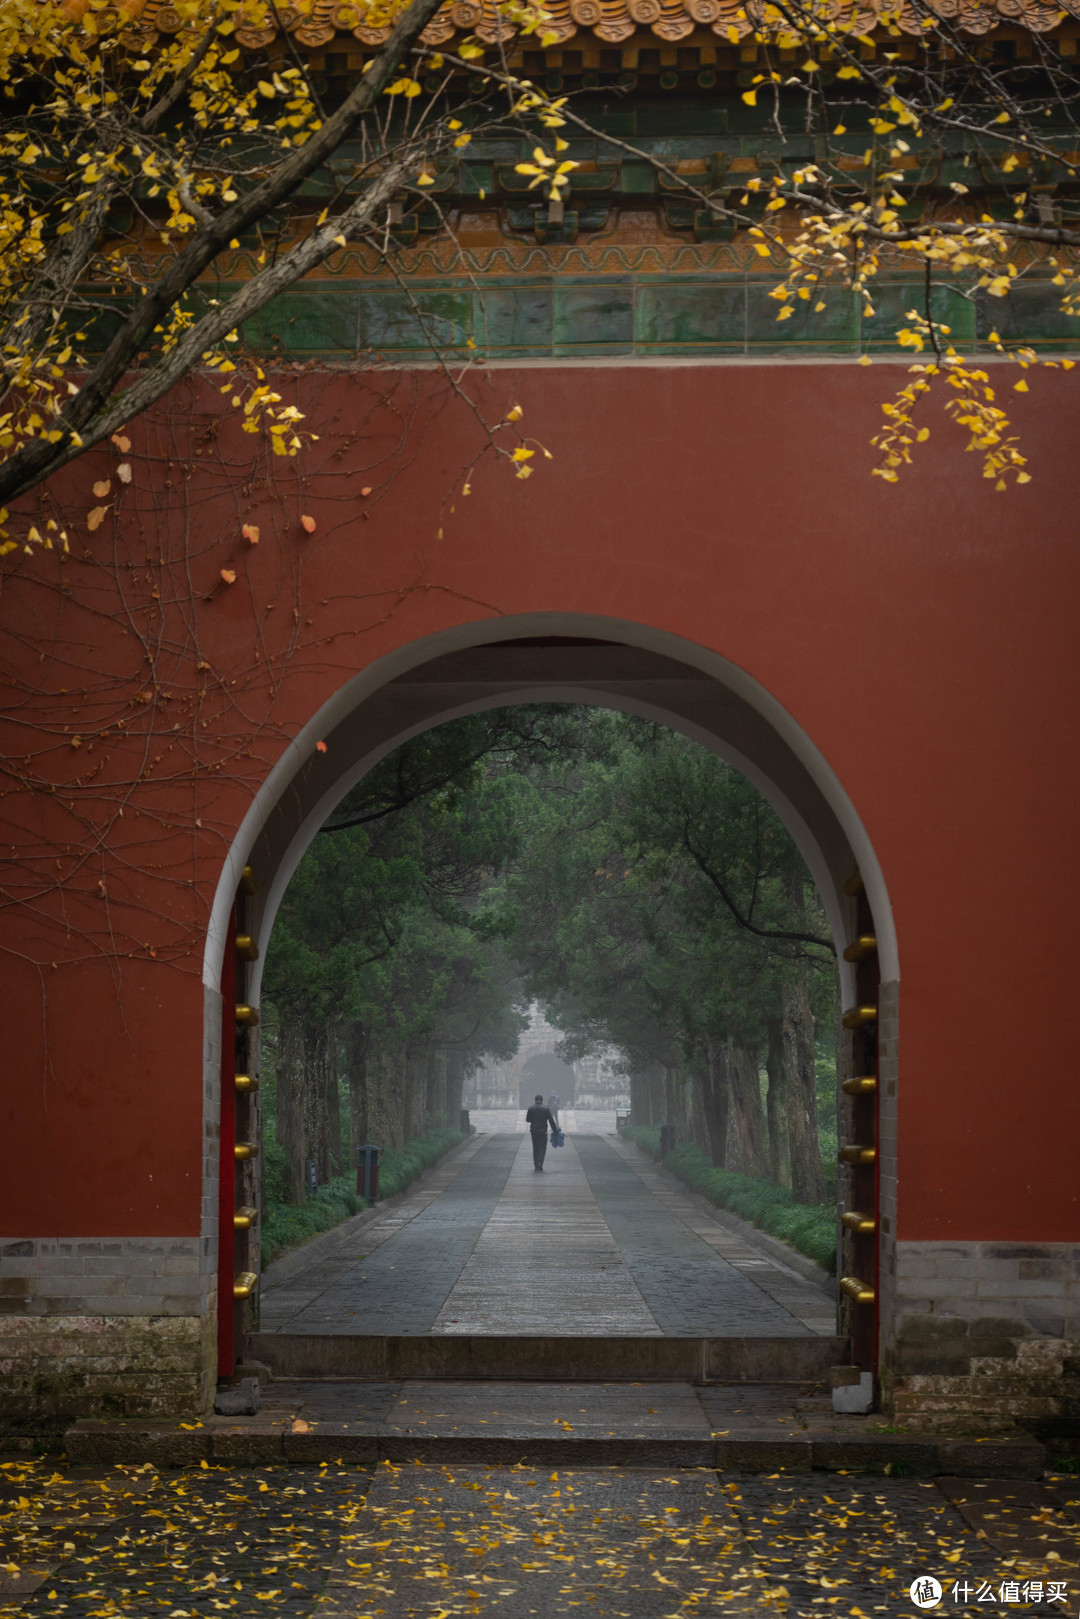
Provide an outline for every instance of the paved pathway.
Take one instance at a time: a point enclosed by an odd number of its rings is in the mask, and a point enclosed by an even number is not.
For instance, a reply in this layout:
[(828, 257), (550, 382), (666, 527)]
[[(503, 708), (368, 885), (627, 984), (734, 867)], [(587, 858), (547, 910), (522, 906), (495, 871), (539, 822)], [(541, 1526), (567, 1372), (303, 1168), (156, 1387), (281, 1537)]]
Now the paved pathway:
[[(585, 1613), (600, 1619), (669, 1619), (722, 1612), (729, 1619), (810, 1619), (829, 1614), (914, 1619), (908, 1587), (916, 1576), (934, 1575), (946, 1589), (938, 1614), (1006, 1619), (1017, 1613), (1075, 1615), (1080, 1531), (1072, 1478), (1031, 1484), (832, 1475), (751, 1477), (705, 1469), (351, 1466), (76, 1469), (51, 1457), (0, 1463), (0, 1619), (141, 1619), (145, 1616), (317, 1619), (536, 1619)], [(1007, 1580), (1020, 1584), (1025, 1598), (1008, 1595)]]
[(825, 1294), (704, 1213), (691, 1196), (672, 1187), (639, 1152), (614, 1136), (568, 1135), (565, 1148), (549, 1149), (544, 1174), (534, 1173), (527, 1134), (479, 1136), (445, 1161), (415, 1190), (332, 1246), (318, 1239), (303, 1250), (308, 1263), (267, 1270), (262, 1293), (262, 1332), (401, 1336), (405, 1334), (596, 1336), (804, 1337), (835, 1332), (833, 1306)]

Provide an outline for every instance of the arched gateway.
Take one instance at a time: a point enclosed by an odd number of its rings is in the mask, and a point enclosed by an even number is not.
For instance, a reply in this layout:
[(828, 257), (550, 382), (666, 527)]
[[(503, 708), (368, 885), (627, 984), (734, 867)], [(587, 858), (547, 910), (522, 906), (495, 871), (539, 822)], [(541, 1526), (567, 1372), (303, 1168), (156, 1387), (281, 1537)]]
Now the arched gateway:
[[(222, 1187), (219, 1298), (227, 1296), (235, 1276), (254, 1277), (258, 1269), (257, 1222), (248, 1221), (232, 1236), (226, 1221), (234, 1208), (256, 1208), (259, 1178), (255, 1158), (233, 1164), (234, 1144), (257, 1145), (257, 1024), (249, 1021), (258, 1005), (262, 963), (280, 900), (302, 855), (343, 794), (387, 753), (424, 729), (479, 709), (557, 701), (619, 709), (672, 726), (720, 754), (756, 784), (786, 823), (818, 885), (840, 958), (843, 999), (852, 1021), (842, 1062), (842, 1113), (859, 1151), (845, 1166), (844, 1206), (860, 1216), (842, 1231), (842, 1314), (862, 1366), (875, 1369), (882, 1251), (886, 1277), (892, 1273), (895, 1183), (877, 1172), (878, 1154), (895, 1157), (896, 1025), (899, 966), (892, 914), (878, 860), (847, 794), (807, 736), (758, 683), (714, 654), (649, 627), (575, 614), (536, 614), (465, 626), (405, 647), (355, 677), (321, 708), (259, 791), (230, 852), (216, 895), (205, 957), (207, 1074), (222, 1060)], [(229, 1371), (258, 1307), (244, 1296), (220, 1320), (220, 1370)], [(239, 1004), (236, 1058), (230, 1042), (231, 1001)], [(216, 1097), (208, 1090), (208, 1135), (216, 1125)], [(243, 953), (233, 968), (233, 936), (243, 938)], [(236, 1061), (244, 1078), (235, 1090)]]

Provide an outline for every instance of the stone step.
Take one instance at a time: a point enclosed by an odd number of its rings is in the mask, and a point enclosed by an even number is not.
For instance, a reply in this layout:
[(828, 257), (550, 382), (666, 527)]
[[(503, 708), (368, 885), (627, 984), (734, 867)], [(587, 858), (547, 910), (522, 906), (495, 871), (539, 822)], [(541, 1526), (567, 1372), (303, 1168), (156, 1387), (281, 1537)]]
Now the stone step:
[(879, 1417), (836, 1416), (824, 1384), (752, 1383), (513, 1381), (329, 1381), (272, 1383), (264, 1388), (261, 1409), (252, 1417), (215, 1417), (186, 1423), (138, 1420), (76, 1423), (64, 1436), (68, 1457), (76, 1465), (141, 1464), (176, 1466), (343, 1462), (354, 1465), (399, 1464), (583, 1467), (705, 1468), (734, 1473), (851, 1471), (923, 1476), (1037, 1478), (1045, 1469), (1046, 1451), (1027, 1434), (965, 1439), (886, 1431)]
[(512, 1336), (291, 1334), (276, 1332), (254, 1334), (245, 1339), (246, 1360), (267, 1365), (275, 1378), (322, 1379), (475, 1379), (739, 1381), (762, 1383), (824, 1381), (831, 1367), (848, 1362), (849, 1341), (836, 1337), (632, 1337)]

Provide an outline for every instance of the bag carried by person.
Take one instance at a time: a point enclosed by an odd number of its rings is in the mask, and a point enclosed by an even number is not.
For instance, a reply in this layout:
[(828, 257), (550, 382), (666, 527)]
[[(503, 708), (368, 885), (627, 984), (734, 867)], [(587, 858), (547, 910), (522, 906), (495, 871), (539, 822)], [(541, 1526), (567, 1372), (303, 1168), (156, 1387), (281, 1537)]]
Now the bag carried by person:
[(556, 1127), (551, 1136), (551, 1147), (562, 1147), (565, 1143), (565, 1137), (561, 1128)]

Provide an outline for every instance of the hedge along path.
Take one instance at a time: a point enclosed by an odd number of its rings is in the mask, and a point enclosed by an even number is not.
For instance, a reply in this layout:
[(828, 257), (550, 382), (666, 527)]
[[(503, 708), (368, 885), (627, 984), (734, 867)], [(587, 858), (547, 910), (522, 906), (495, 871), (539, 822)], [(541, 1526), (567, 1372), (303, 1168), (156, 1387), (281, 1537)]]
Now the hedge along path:
[[(355, 1192), (355, 1171), (337, 1177), (318, 1189), (314, 1197), (301, 1205), (267, 1201), (266, 1215), (262, 1223), (262, 1258), (264, 1266), (268, 1266), (281, 1256), (372, 1206)], [(409, 1140), (402, 1148), (390, 1148), (380, 1153), (379, 1176), (380, 1203), (398, 1196), (426, 1171), (467, 1140), (459, 1130), (431, 1130), (423, 1136)], [(466, 1159), (459, 1157), (450, 1175), (451, 1180)], [(432, 1197), (438, 1195), (436, 1189), (428, 1188)]]

